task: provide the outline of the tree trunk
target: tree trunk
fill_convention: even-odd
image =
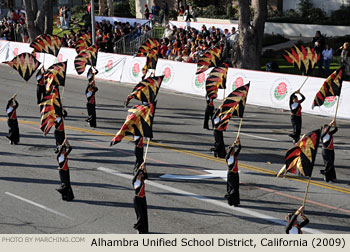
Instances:
[[[251,18],[251,14],[250,10],[249,1],[243,0],[238,0],[239,18],[239,38],[234,50],[233,65],[238,68],[260,70],[260,59],[262,48],[263,39],[264,31],[264,27],[267,14],[267,0],[252,0],[252,7],[254,15],[252,23],[250,22]]]
[[[99,15],[102,16],[104,15],[105,11],[105,0],[99,0]]]
[[[114,16],[114,13],[113,0],[109,0],[107,1],[108,7],[109,9],[108,14],[110,17]]]
[[[53,4],[52,0],[43,0],[41,7],[38,10],[37,0],[23,0],[24,8],[26,12],[26,20],[28,33],[30,41],[32,41],[39,35],[45,32],[51,34],[53,27],[53,14],[52,12]]]

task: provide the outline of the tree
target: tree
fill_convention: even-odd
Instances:
[[[264,33],[264,28],[267,15],[267,0],[252,0],[251,7],[248,0],[238,0],[239,22],[239,37],[236,45],[234,50],[233,61],[233,65],[238,68],[251,69],[256,70],[260,70],[260,59],[262,48],[263,39]],[[253,16],[251,19],[252,15],[250,7],[252,8]]]
[[[53,0],[43,0],[39,10],[37,0],[23,0],[24,8],[26,12],[26,20],[29,37],[32,42],[35,38],[37,36],[44,33],[47,34],[52,34],[53,28]]]
[[[109,0],[107,1],[108,11],[108,15],[110,16],[114,16],[114,11],[113,0]]]
[[[99,15],[102,16],[105,14],[105,0],[99,0]]]

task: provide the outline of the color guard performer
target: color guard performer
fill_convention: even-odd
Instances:
[[[134,175],[135,175],[141,165],[144,161],[143,154],[144,156],[144,150],[143,137],[138,136],[134,136],[135,146],[134,152],[136,157],[136,159],[134,169]]]
[[[148,222],[147,205],[145,193],[145,184],[144,180],[149,178],[148,177],[147,171],[144,165],[144,163],[142,163],[139,168],[134,177],[132,181],[132,184],[135,190],[134,202],[134,206],[137,219],[137,221],[134,225],[134,229],[136,229],[137,230],[139,234],[144,234],[148,233]]]
[[[304,206],[301,206],[293,215],[289,214],[286,217],[286,221],[287,219],[288,223],[286,227],[286,234],[301,234],[303,233],[301,229],[309,223],[309,219],[305,216],[303,210],[304,210]],[[303,221],[299,225],[297,219],[299,215],[302,217]]]
[[[291,94],[289,104],[291,112],[291,120],[293,127],[293,133],[289,135],[289,136],[293,138],[293,142],[295,143],[299,141],[301,132],[302,125],[302,121],[301,112],[302,108],[301,103],[305,100],[305,96],[301,93],[300,94],[300,90],[298,90]],[[302,98],[303,99],[299,100],[296,94],[299,94]]]
[[[333,182],[336,178],[336,174],[334,164],[335,157],[334,146],[334,141],[333,136],[338,130],[335,119],[329,125],[325,124],[322,129],[320,139],[321,137],[322,145],[323,143],[322,156],[324,161],[325,169],[320,171],[324,176],[324,180],[327,182],[331,181]],[[330,130],[333,125],[334,129]]]
[[[7,106],[6,107],[6,111],[8,118],[9,133],[7,137],[10,141],[11,144],[15,144],[16,145],[18,144],[20,139],[18,123],[16,114],[16,110],[18,107],[18,103],[16,99],[16,95],[18,94],[14,94],[8,102]]]
[[[206,96],[206,100],[207,104],[205,112],[205,115],[203,128],[209,130],[209,118],[210,118],[212,123],[212,127],[214,127],[213,124],[213,118],[212,118],[214,114],[214,103],[212,99],[208,98],[208,96]]]
[[[42,101],[43,97],[44,97],[46,92],[46,88],[44,78],[44,74],[45,72],[44,67],[41,67],[36,76],[37,82],[38,82],[37,87],[37,104],[40,104]]]
[[[90,127],[96,127],[96,117],[95,98],[95,94],[98,90],[98,88],[97,87],[92,85],[88,85],[86,89],[87,104],[88,118],[86,121],[89,122]]]
[[[59,165],[58,170],[59,168],[59,174],[61,182],[61,188],[57,189],[56,189],[62,196],[62,200],[67,201],[71,201],[74,199],[74,195],[71,187],[69,170],[68,163],[68,156],[71,152],[72,148],[67,139],[65,139],[63,143],[59,147],[59,151],[57,155],[57,160]],[[68,151],[67,149],[68,146]]]
[[[214,151],[214,156],[217,157],[221,158],[225,158],[227,153],[226,152],[223,135],[223,131],[221,130],[214,129],[214,140],[215,138],[214,148],[210,150]]]
[[[55,129],[54,134],[56,142],[56,146],[55,153],[58,153],[59,149],[59,146],[62,145],[66,137],[65,136],[64,120],[64,116],[57,116],[55,122]]]
[[[227,181],[227,193],[225,196],[230,206],[234,205],[235,207],[239,205],[240,204],[239,187],[238,161],[238,156],[240,152],[241,148],[241,145],[239,137],[237,137],[234,143],[230,148],[226,156],[226,161],[228,166]]]

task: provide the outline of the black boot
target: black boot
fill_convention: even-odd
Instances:
[[[72,201],[74,199],[74,195],[71,186],[70,181],[70,177],[69,170],[64,170],[60,169],[59,172],[61,183],[61,188],[57,189],[56,189],[62,196],[62,200],[68,201]]]
[[[218,130],[214,130],[215,145],[214,155],[215,157],[224,158],[226,157],[226,151],[223,138],[223,132]]]
[[[206,129],[210,130],[209,129],[209,119],[212,119],[214,108],[213,106],[208,105],[206,106],[205,115],[203,128]]]

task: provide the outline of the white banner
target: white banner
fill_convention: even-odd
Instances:
[[[142,74],[143,76],[142,70],[146,62],[146,58],[144,57],[140,57],[126,56],[126,58],[125,62],[121,79],[121,82],[132,83],[139,83],[142,79]]]
[[[236,88],[249,82],[251,82],[247,103],[252,105],[263,106],[279,109],[289,109],[289,98],[292,93],[299,88],[307,77],[298,75],[281,74],[268,72],[247,70],[230,68],[228,72],[225,94],[226,96]],[[196,76],[196,64],[177,62],[163,59],[159,59],[156,71],[156,75],[165,75],[162,85],[162,87],[176,91],[194,95],[205,96],[205,80],[210,70],[206,72]],[[141,81],[142,75],[142,69],[146,61],[146,57],[137,57],[105,53],[99,53],[98,58],[97,66],[99,73],[96,78],[127,83],[137,83]],[[306,99],[302,106],[304,112],[308,113],[333,117],[336,109],[337,97],[333,97],[327,98],[323,106],[311,109],[314,98],[322,85],[325,79],[313,77],[309,77],[306,82],[301,91],[305,95]],[[75,50],[70,48],[62,48],[57,57],[45,54],[45,66],[46,68],[55,63],[68,60],[67,74],[73,75],[77,75],[74,65],[74,61],[76,54]],[[32,48],[28,44],[13,42],[0,41],[0,57],[1,61],[11,60],[16,55],[23,52],[32,52]],[[343,81],[343,85],[337,117],[350,119],[350,98],[350,82]],[[42,62],[44,58],[43,54],[38,54],[37,58]],[[223,98],[224,90],[219,90],[219,98]],[[85,72],[81,75],[86,77],[88,67]]]
[[[0,40],[0,62],[2,62],[7,61],[9,48],[9,44],[10,44],[9,42],[4,40]]]
[[[124,23],[129,22],[131,26],[134,26],[135,21],[138,24],[142,25],[150,21],[146,19],[128,18],[115,17],[101,16],[95,16],[96,23],[97,22],[102,22],[102,20],[109,21],[110,21],[111,24],[114,25],[114,22],[120,22]]]

